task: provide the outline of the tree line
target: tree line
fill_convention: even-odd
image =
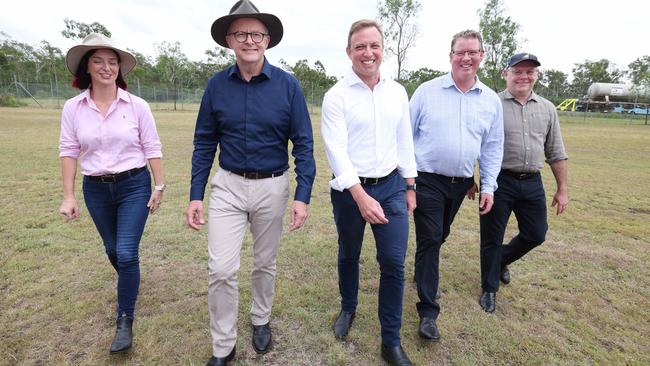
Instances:
[[[145,55],[133,49],[126,49],[136,57],[138,66],[129,74],[127,81],[141,83],[145,85],[163,85],[173,90],[186,89],[203,89],[210,76],[234,63],[234,57],[227,49],[217,46],[204,52],[205,59],[197,61],[191,60],[183,53],[180,42],[163,42],[156,44],[156,57]],[[597,82],[619,83],[628,81],[636,85],[650,86],[650,55],[639,57],[622,70],[606,59],[575,63],[571,75],[555,69],[545,69],[540,74],[536,91],[557,104],[565,98],[578,98],[584,96],[590,84]],[[52,83],[69,85],[72,77],[65,68],[64,52],[44,39],[36,46],[13,40],[5,33],[0,31],[0,94],[5,94],[14,82]],[[409,52],[414,46],[418,37],[417,16],[422,6],[418,0],[379,0],[377,7],[379,20],[384,28],[387,55],[397,57],[397,80],[404,85],[410,96],[421,83],[448,72],[424,68],[409,71],[406,67]],[[484,7],[477,10],[479,21],[478,30],[483,34],[485,54],[479,77],[495,90],[503,90],[506,84],[501,75],[508,57],[519,50],[518,33],[521,26],[508,15],[502,0],[486,0]],[[286,70],[293,73],[300,82],[309,101],[319,105],[323,94],[338,80],[333,76],[328,75],[322,62],[318,60],[311,64],[305,58],[292,65],[281,59],[280,64]],[[111,32],[103,25],[96,22],[88,24],[65,18],[65,28],[60,32],[63,37],[79,41],[92,31],[111,37]]]

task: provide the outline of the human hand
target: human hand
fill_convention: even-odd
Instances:
[[[80,213],[79,207],[76,198],[72,197],[73,198],[64,198],[59,208],[59,212],[67,218],[73,220],[79,217]]]
[[[203,202],[200,200],[191,200],[186,211],[186,222],[189,227],[195,230],[200,230],[201,226],[205,224]]]
[[[147,205],[151,214],[154,214],[160,206],[162,202],[163,195],[163,191],[158,190],[154,190],[151,194],[151,196]]]
[[[494,199],[492,194],[485,193],[481,193],[480,195],[479,208],[479,213],[480,215],[484,215],[488,213],[492,209],[493,203],[493,199]]]
[[[308,216],[308,207],[306,203],[299,201],[293,201],[290,214],[291,218],[290,226],[289,228],[289,232],[296,230],[303,226]]]

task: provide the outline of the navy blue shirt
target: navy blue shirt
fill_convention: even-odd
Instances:
[[[195,127],[190,200],[202,200],[218,145],[219,147],[219,166],[226,170],[240,172],[256,172],[271,173],[282,172],[288,169],[288,140],[292,142],[297,184],[294,199],[309,204],[316,169],[313,154],[313,139],[311,123],[304,96],[297,79],[288,73],[272,65],[265,59],[261,73],[248,82],[243,79],[236,64],[216,74],[209,80],[202,99]]]

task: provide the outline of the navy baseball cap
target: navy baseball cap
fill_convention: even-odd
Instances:
[[[510,68],[520,63],[525,61],[529,61],[533,63],[537,66],[541,66],[541,64],[538,60],[537,56],[534,55],[529,53],[519,53],[513,56],[508,60],[507,67]]]

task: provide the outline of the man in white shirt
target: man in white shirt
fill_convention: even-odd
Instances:
[[[408,239],[409,214],[416,208],[415,179],[417,175],[410,122],[408,98],[403,87],[396,82],[379,75],[384,47],[382,33],[378,24],[371,20],[361,20],[352,24],[348,37],[347,53],[352,63],[351,71],[326,93],[322,108],[321,128],[328,160],[335,176],[330,182],[333,210],[339,238],[338,268],[341,309],[333,328],[336,339],[344,339],[347,335],[356,312],[359,276],[359,259],[366,222],[370,224],[374,235],[381,274],[379,289],[379,315],[382,341],[381,352],[383,358],[391,365],[411,365],[401,346],[400,337],[404,280],[404,263]]]

